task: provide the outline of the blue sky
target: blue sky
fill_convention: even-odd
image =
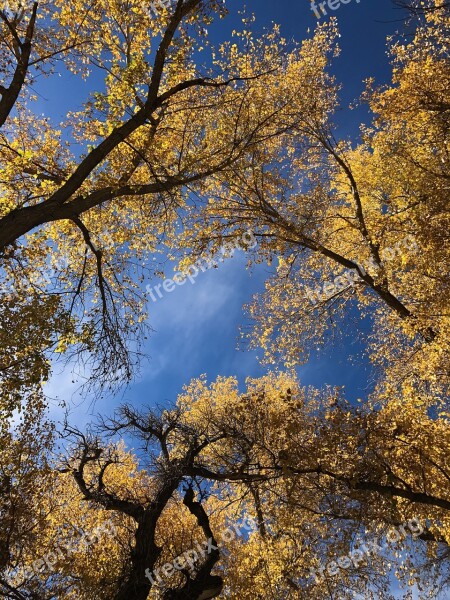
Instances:
[[[154,331],[144,348],[150,360],[144,364],[140,375],[132,386],[115,398],[108,396],[94,404],[94,412],[110,412],[123,400],[137,404],[174,402],[183,385],[204,372],[210,381],[221,375],[236,375],[242,386],[246,377],[257,377],[266,371],[258,362],[257,353],[237,349],[239,326],[246,322],[242,306],[251,300],[252,295],[262,290],[269,268],[261,265],[250,273],[245,268],[245,258],[241,251],[232,259],[205,273],[200,273],[193,286],[189,283],[176,289],[149,307],[149,322]],[[368,118],[366,108],[348,109],[348,104],[358,98],[364,87],[364,79],[373,76],[379,84],[390,82],[390,69],[386,49],[386,37],[399,27],[401,15],[390,0],[352,0],[335,11],[341,33],[340,44],[342,51],[332,69],[342,85],[342,109],[338,115],[340,134],[354,138],[358,135],[359,124]],[[345,386],[349,397],[355,399],[366,395],[370,380],[369,367],[362,357],[363,345],[344,331],[344,341],[317,357],[312,357],[309,363],[298,370],[303,384],[322,386],[328,384]],[[256,31],[275,22],[280,23],[284,37],[300,41],[311,34],[318,20],[310,9],[309,0],[260,0],[251,7],[257,19],[254,25]],[[36,90],[40,93],[39,109],[57,123],[68,109],[75,109],[92,88],[93,80],[84,83],[63,72],[48,80],[41,80]],[[92,408],[89,402],[79,403],[70,372],[58,369],[47,389],[50,395],[72,403],[73,418],[81,425],[89,421]],[[212,41],[227,39],[231,30],[239,26],[239,12],[245,4],[228,0],[230,15],[224,21],[218,20],[208,28]],[[60,412],[54,405],[53,414],[57,416]],[[144,285],[157,283],[149,280]]]

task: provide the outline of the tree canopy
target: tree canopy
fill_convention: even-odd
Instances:
[[[26,3],[12,0],[0,10],[0,511],[0,595],[10,600],[108,600],[307,599],[395,598],[393,579],[406,588],[414,584],[424,599],[448,592],[450,584],[449,342],[449,137],[450,123],[449,6],[442,0],[409,3],[413,33],[388,42],[393,81],[383,87],[369,79],[363,98],[372,116],[355,141],[337,135],[340,87],[330,69],[339,52],[336,20],[321,23],[302,44],[284,39],[278,24],[256,36],[253,16],[242,15],[242,28],[221,44],[211,43],[207,30],[228,13],[223,3],[212,0],[183,0],[155,3],[156,11],[134,0],[61,0]],[[235,377],[195,378],[171,403],[143,397],[141,406],[126,404],[82,430],[68,418],[62,426],[49,418],[45,386],[58,359],[78,368],[87,383],[85,393],[111,393],[137,376],[152,317],[143,283],[147,274],[159,275],[152,259],[162,254],[176,257],[181,274],[197,259],[214,256],[249,231],[259,242],[250,250],[248,268],[262,263],[273,267],[262,292],[246,307],[254,328],[242,332],[247,344],[262,351],[267,375],[247,379],[244,390]],[[374,365],[375,381],[365,398],[352,402],[342,387],[304,387],[296,370],[318,348],[331,343],[350,321],[367,324],[366,354]],[[36,108],[35,84],[64,70],[89,85],[89,94],[77,109],[67,107],[59,127]]]

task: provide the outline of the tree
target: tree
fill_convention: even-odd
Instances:
[[[337,390],[303,389],[293,375],[281,374],[248,381],[246,392],[240,393],[233,378],[220,378],[209,387],[204,379],[192,381],[173,408],[160,411],[123,408],[114,418],[102,420],[96,433],[84,434],[69,426],[66,432],[74,443],[67,459],[59,464],[41,506],[52,506],[47,523],[20,556],[21,576],[6,581],[23,599],[44,590],[56,597],[66,588],[69,598],[198,599],[215,589],[236,598],[267,597],[266,590],[276,597],[351,598],[354,591],[369,594],[373,584],[388,598],[390,583],[388,550],[375,550],[369,560],[354,553],[355,561],[333,576],[319,575],[321,566],[357,550],[363,542],[389,540],[389,548],[399,562],[406,547],[412,555],[398,567],[399,580],[415,579],[432,589],[448,585],[449,510],[448,417],[437,420],[428,418],[426,405],[416,408],[403,402],[401,416],[396,405],[380,409],[349,404]],[[56,554],[55,547],[80,528],[94,536],[95,527],[111,520],[115,527],[88,546],[76,543],[71,555],[59,559],[41,574],[25,569],[48,550]],[[108,438],[119,435],[140,442],[136,457],[120,443]],[[252,528],[241,526],[247,517],[255,524]]]
[[[3,276],[17,291],[32,288],[39,297],[51,297],[58,327],[44,337],[51,348],[83,356],[85,378],[111,383],[129,381],[139,357],[139,347],[132,342],[145,334],[145,300],[141,283],[150,270],[145,263],[167,233],[174,232],[195,196],[205,199],[219,172],[226,181],[240,178],[253,161],[256,148],[274,157],[289,137],[301,111],[315,112],[314,106],[304,107],[299,96],[305,84],[320,91],[329,43],[325,40],[334,30],[326,28],[302,49],[288,49],[277,28],[255,41],[247,31],[215,50],[208,41],[205,26],[211,22],[214,13],[224,13],[216,1],[178,0],[169,11],[163,7],[156,17],[141,2],[79,1],[71,3],[56,1],[0,12],[0,62],[5,83],[0,90],[2,101],[0,243]],[[87,79],[93,70],[104,78],[105,92],[93,91],[78,112],[69,114],[59,128],[33,112],[33,96],[29,88],[39,73],[51,74],[57,59],[76,75]],[[203,67],[194,60],[200,51],[208,54]],[[31,356],[22,358],[32,364]]]
[[[318,108],[314,115],[307,111],[301,114],[289,145],[279,150],[285,158],[274,170],[271,157],[255,149],[253,163],[242,177],[225,182],[221,177],[217,189],[211,191],[210,203],[200,212],[192,211],[191,226],[185,229],[186,251],[196,255],[215,248],[222,238],[232,237],[243,227],[249,227],[259,239],[254,261],[275,261],[276,271],[266,284],[266,291],[249,307],[256,326],[250,340],[254,347],[264,348],[268,362],[280,360],[289,366],[306,361],[311,349],[321,346],[356,314],[371,321],[370,357],[386,374],[379,378],[378,394],[388,397],[405,394],[411,386],[441,401],[448,397],[450,365],[448,339],[448,188],[449,168],[448,145],[449,117],[448,12],[441,2],[429,2],[436,10],[427,12],[417,28],[414,39],[404,46],[400,41],[392,45],[393,86],[374,90],[371,82],[365,95],[375,117],[372,127],[362,127],[362,142],[355,147],[350,141],[335,139],[333,115],[338,106],[334,89],[328,80],[322,83],[328,88],[327,103],[318,100],[315,88],[303,87],[302,101]],[[223,193],[220,186],[227,186],[227,193]]]

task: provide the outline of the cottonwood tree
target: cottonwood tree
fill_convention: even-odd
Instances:
[[[293,375],[281,374],[248,381],[246,392],[240,393],[235,378],[220,378],[209,387],[204,379],[192,381],[174,407],[159,411],[123,407],[112,419],[102,419],[96,432],[83,433],[68,426],[66,432],[74,443],[66,459],[56,465],[51,497],[42,499],[42,507],[53,506],[46,524],[15,561],[25,568],[80,527],[88,533],[101,522],[112,520],[116,531],[87,546],[81,545],[40,574],[23,569],[7,582],[19,597],[56,597],[66,588],[68,598],[200,599],[213,589],[233,598],[351,598],[354,592],[390,598],[391,578],[389,562],[395,561],[400,582],[417,580],[427,593],[447,587],[450,497],[448,452],[449,420],[429,418],[426,404],[419,407],[404,402],[387,407],[351,406],[338,390],[304,389]],[[382,544],[387,534],[391,554],[375,548],[369,561],[362,560],[316,581],[311,572],[360,546],[362,542]],[[227,527],[240,524],[246,515],[254,520],[258,529],[239,535],[223,535]],[[165,569],[178,557],[195,549],[191,568]],[[136,456],[125,449],[121,437],[139,444]]]
[[[201,432],[183,421],[181,410],[164,411],[161,415],[148,413],[140,414],[125,406],[118,417],[102,423],[102,430],[108,434],[132,432],[145,448],[144,468],[138,468],[138,460],[123,448],[123,444],[109,444],[95,435],[83,433],[67,425],[66,433],[74,443],[67,461],[58,465],[52,473],[60,478],[42,504],[44,509],[59,496],[58,510],[49,512],[49,523],[19,555],[11,556],[9,563],[15,567],[4,583],[5,598],[38,598],[59,597],[64,589],[65,597],[88,598],[147,599],[155,581],[161,581],[157,567],[174,559],[172,552],[189,550],[196,544],[204,547],[204,557],[192,562],[192,572],[187,565],[167,585],[161,596],[167,599],[200,598],[214,597],[206,594],[216,589],[215,597],[221,591],[223,582],[220,576],[211,573],[220,556],[208,516],[201,501],[197,501],[192,486],[199,457],[206,447],[219,439],[205,437]],[[49,551],[54,554],[57,546],[64,547],[65,539],[77,538],[80,530],[89,534],[98,524],[113,519],[115,534],[98,539],[90,548],[82,543],[41,571],[33,567],[35,560]]]
[[[217,482],[228,470],[228,481],[238,480],[228,500],[246,498],[248,509],[260,524],[259,535],[253,537],[249,546],[238,546],[231,554],[229,589],[230,597],[297,597],[301,598],[352,597],[353,590],[369,594],[371,582],[380,587],[381,597],[389,597],[390,582],[385,557],[376,552],[370,563],[359,568],[341,569],[337,577],[324,579],[318,587],[310,573],[320,559],[323,565],[355,548],[355,536],[369,540],[378,534],[381,540],[390,527],[398,526],[414,516],[425,526],[421,539],[412,551],[418,562],[405,565],[404,577],[421,577],[431,585],[448,585],[448,516],[450,493],[448,482],[448,418],[435,419],[427,417],[427,403],[400,401],[382,409],[365,405],[356,407],[347,402],[337,390],[320,391],[302,389],[294,377],[279,375],[248,381],[246,394],[238,394],[236,381],[222,378],[209,388],[201,381],[192,382],[183,399],[192,418],[203,424],[212,423],[215,431],[227,431],[231,434],[219,444],[215,454],[209,449],[203,475]],[[410,540],[401,540],[394,552],[408,547]],[[225,463],[218,476],[216,466]],[[438,572],[444,575],[444,581],[440,583]]]
[[[145,334],[144,277],[155,274],[146,261],[167,234],[176,231],[189,203],[209,197],[207,191],[221,172],[225,181],[241,178],[253,160],[256,147],[278,162],[277,154],[303,112],[317,113],[315,106],[302,102],[303,86],[316,87],[318,97],[327,98],[323,85],[327,28],[302,48],[288,50],[276,27],[255,40],[248,31],[215,49],[208,41],[206,28],[217,14],[223,16],[224,8],[212,0],[181,0],[153,15],[142,1],[62,1],[28,4],[10,3],[10,10],[0,11],[0,71],[2,75],[0,113],[0,248],[3,285],[1,309],[8,316],[13,302],[15,318],[33,322],[34,335],[43,339],[33,350],[17,352],[11,333],[12,356],[0,364],[7,380],[19,363],[24,376],[41,381],[48,376],[45,347],[61,354],[81,356],[81,369],[90,381],[122,382],[130,379],[139,357],[139,346],[132,342]],[[87,95],[76,110],[68,110],[61,124],[40,113],[32,88],[43,75],[56,76],[65,67],[80,81],[87,80]]]
[[[324,80],[328,93],[324,102],[313,87],[303,87],[303,102],[316,103],[317,112],[301,114],[289,144],[278,150],[283,158],[274,169],[271,156],[256,150],[244,176],[225,182],[219,174],[217,189],[211,190],[209,203],[200,214],[192,210],[191,227],[185,229],[186,245],[195,256],[214,247],[243,227],[250,228],[260,240],[255,252],[255,262],[273,261],[275,274],[266,283],[266,290],[249,308],[255,323],[252,345],[263,348],[268,361],[281,360],[289,365],[305,362],[312,348],[320,347],[358,314],[372,324],[369,345],[371,358],[385,373],[379,377],[379,392],[387,398],[415,387],[444,401],[448,396],[450,370],[448,338],[449,329],[448,294],[449,285],[448,218],[450,75],[448,56],[449,13],[440,1],[431,0],[425,5],[433,8],[417,24],[414,38],[403,44],[401,39],[392,45],[393,84],[378,90],[371,81],[365,94],[375,119],[370,127],[361,126],[361,144],[335,138],[334,114],[339,106],[334,86]]]

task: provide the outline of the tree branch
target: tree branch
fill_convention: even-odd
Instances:
[[[32,47],[32,41],[34,33],[37,13],[38,3],[34,2],[32,10],[32,13],[26,29],[25,38],[22,43],[19,38],[15,29],[8,19],[3,11],[0,11],[0,17],[6,24],[18,47],[19,54],[16,67],[11,84],[8,89],[3,88],[0,103],[0,128],[3,126],[15,104],[24,84],[29,67],[29,63]]]

